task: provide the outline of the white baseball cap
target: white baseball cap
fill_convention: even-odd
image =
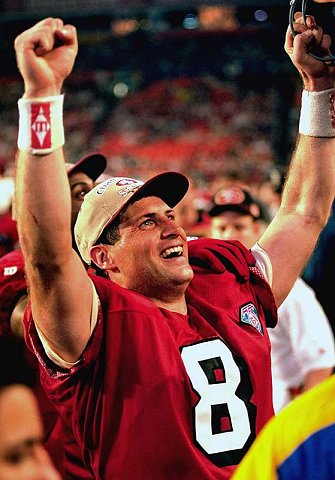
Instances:
[[[155,196],[161,198],[169,207],[174,208],[182,199],[188,190],[189,182],[186,176],[176,172],[164,172],[153,177],[145,182],[131,178],[123,177],[112,177],[101,183],[85,195],[81,208],[78,215],[74,230],[75,239],[80,253],[84,261],[89,265],[91,260],[90,255],[90,249],[96,242],[108,224],[110,224],[127,205],[131,201],[142,198],[146,196]]]

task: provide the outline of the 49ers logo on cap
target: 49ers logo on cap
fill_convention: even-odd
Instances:
[[[32,148],[37,149],[44,149],[51,148],[51,136],[50,103],[36,103],[31,105],[31,123],[31,144]]]
[[[144,183],[137,180],[129,178],[121,178],[116,184],[117,187],[123,187],[125,188],[121,188],[117,193],[123,197],[124,197],[131,193],[135,193],[142,184]]]
[[[135,179],[123,177],[115,177],[107,180],[99,185],[99,188],[95,191],[99,195],[104,194],[112,185],[114,194],[117,194],[124,197],[130,193],[134,193],[139,187],[143,185],[143,182]]]
[[[125,186],[132,185],[136,184],[136,185],[140,183],[137,180],[129,178],[123,178],[116,182],[116,186],[120,187]]]
[[[228,205],[232,204],[236,205],[241,204],[245,200],[245,196],[243,192],[240,188],[236,188],[232,187],[228,189],[223,189],[217,192],[214,198],[214,200],[215,204],[220,205]]]

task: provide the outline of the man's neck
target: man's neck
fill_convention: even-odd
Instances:
[[[159,308],[163,308],[167,310],[185,315],[187,314],[187,306],[185,296],[184,294],[181,298],[172,300],[172,299],[151,298],[151,299]]]

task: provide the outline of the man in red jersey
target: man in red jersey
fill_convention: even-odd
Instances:
[[[86,463],[90,465],[96,479],[140,480],[175,479],[229,479],[260,429],[273,413],[271,397],[270,348],[265,327],[276,323],[275,301],[280,304],[289,291],[310,254],[327,219],[335,189],[335,131],[328,115],[322,115],[317,125],[312,120],[320,109],[327,112],[334,92],[334,69],[308,55],[309,45],[315,41],[326,51],[330,46],[330,40],[309,16],[306,26],[299,16],[294,27],[301,33],[294,37],[287,31],[285,48],[304,80],[303,121],[281,207],[276,217],[251,252],[238,243],[206,239],[187,241],[185,233],[175,220],[174,208],[189,188],[187,177],[174,172],[163,173],[144,183],[131,178],[112,178],[95,187],[85,198],[75,226],[75,236],[82,260],[71,247],[70,209],[63,155],[64,134],[62,126],[62,84],[72,69],[78,47],[75,28],[58,18],[47,18],[17,37],[15,44],[18,66],[25,82],[25,94],[19,102],[20,122],[17,165],[18,223],[30,287],[31,305],[25,316],[26,340],[39,358],[42,382],[49,396],[72,425]],[[86,273],[82,259],[88,264],[93,262],[108,278]],[[262,277],[261,269],[272,287]]]
[[[23,338],[23,314],[28,301],[26,281],[24,267],[24,259],[21,249],[16,249],[0,258],[0,337],[7,339],[8,347],[13,344],[13,348],[17,348],[18,338]],[[63,422],[41,388],[37,378],[38,368],[35,357],[31,355],[29,350],[25,351],[26,365],[31,367],[32,372],[36,371],[35,390],[40,406],[44,423],[45,437],[45,445],[58,467],[62,472],[63,480],[75,478],[88,479],[92,478],[82,465],[78,449],[69,428]],[[102,155],[95,152],[82,158],[75,164],[66,163],[66,168],[71,194],[71,223],[73,228],[74,224],[85,195],[93,188],[95,182],[105,169],[106,165],[106,158]]]

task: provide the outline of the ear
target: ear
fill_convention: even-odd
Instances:
[[[99,244],[101,245],[95,245],[91,247],[90,252],[91,260],[102,270],[112,270],[113,272],[118,271],[118,269],[111,254],[110,250],[107,245]]]

